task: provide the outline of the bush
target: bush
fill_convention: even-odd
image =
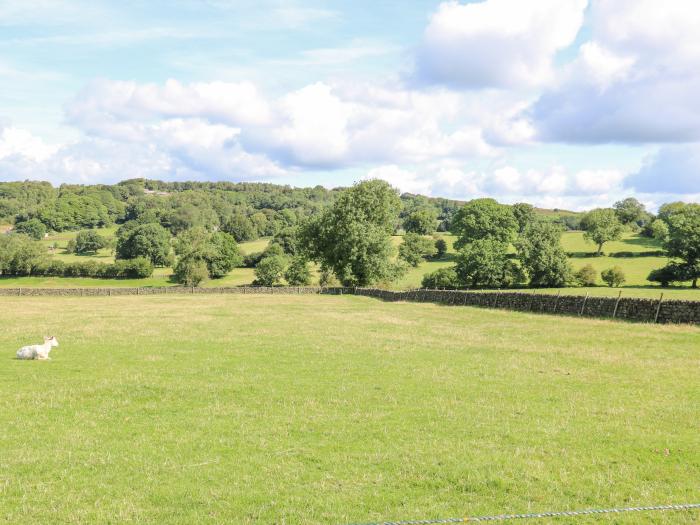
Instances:
[[[292,286],[306,286],[310,284],[311,280],[311,274],[306,260],[300,257],[294,257],[285,272],[284,277],[288,284]]]
[[[72,254],[76,253],[76,240],[77,239],[73,238],[68,241],[66,245],[65,252],[68,254]]]
[[[174,274],[177,282],[189,286],[197,286],[207,279],[209,277],[209,273],[206,262],[202,259],[190,258],[181,258],[178,262],[174,270]]]
[[[434,258],[439,259],[443,258],[447,252],[447,245],[446,241],[442,238],[437,238],[435,241],[435,251]]]
[[[14,232],[18,233],[22,233],[36,240],[40,240],[43,239],[47,231],[46,226],[38,219],[34,218],[23,222],[17,223],[14,228]]]
[[[662,287],[667,287],[670,283],[677,282],[691,281],[692,275],[685,266],[677,263],[671,263],[664,267],[651,271],[646,279],[651,282],[656,282],[660,283]]]
[[[256,279],[254,284],[265,286],[273,286],[281,281],[286,267],[286,260],[283,256],[277,255],[276,255],[263,258],[256,267],[255,270]]]
[[[434,256],[436,252],[436,248],[434,242],[431,238],[427,238],[415,233],[408,233],[404,235],[403,240],[399,248],[399,258],[405,261],[413,267],[417,267],[424,258]]]
[[[454,288],[458,286],[456,271],[452,268],[442,268],[424,275],[422,281],[422,287],[431,289],[450,288]]]
[[[591,264],[587,264],[579,269],[574,275],[576,283],[581,286],[595,286],[597,283],[597,271]]]
[[[243,256],[242,265],[246,268],[253,268],[264,258],[265,254],[264,252],[254,252]]]
[[[336,286],[339,284],[337,279],[331,270],[326,268],[322,268],[319,275],[319,285],[323,287],[331,287]]]
[[[611,287],[618,287],[622,285],[626,280],[625,275],[623,271],[619,266],[614,266],[616,267],[609,268],[601,272],[601,279]]]

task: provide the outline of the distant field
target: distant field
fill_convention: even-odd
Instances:
[[[698,500],[700,387],[697,377],[700,329],[684,326],[643,325],[426,304],[388,303],[361,297],[297,296],[172,296],[95,298],[4,298],[0,355],[0,522],[28,524],[63,523],[234,523],[337,524],[384,520],[694,502]],[[622,515],[560,523],[671,524],[699,523],[696,511]],[[13,361],[18,346],[36,341],[45,333],[55,334],[61,343],[50,362]]]
[[[623,289],[626,296],[657,297],[662,291],[669,296],[686,299],[698,298],[698,291],[685,288],[663,290],[645,279],[650,271],[664,266],[668,260],[664,257],[586,257],[582,255],[594,253],[597,247],[583,240],[583,232],[565,232],[561,240],[565,250],[578,255],[570,259],[575,270],[590,263],[598,272],[613,266],[621,266],[627,279]],[[152,278],[140,280],[119,280],[107,279],[38,277],[0,278],[0,287],[25,287],[140,286],[172,286],[176,284],[171,278],[172,269],[157,268]],[[408,273],[391,287],[397,289],[418,288],[425,273],[454,265],[454,236],[449,234],[439,234],[448,242],[448,254],[443,259],[426,261],[417,267],[409,269]],[[619,241],[607,243],[604,248],[604,253],[627,252],[640,253],[660,250],[660,246],[657,241],[628,233]],[[95,256],[81,256],[62,253],[63,249],[70,238],[75,237],[76,232],[66,232],[54,235],[42,242],[49,248],[56,242],[59,246],[54,256],[68,262],[92,258],[102,262],[113,262],[113,256],[109,249],[102,250]],[[235,286],[251,284],[255,277],[252,268],[237,268],[223,279],[207,281],[203,286]],[[601,295],[617,295],[618,291],[605,287],[599,277],[599,287],[588,289],[577,288],[563,289],[562,293]],[[262,251],[269,244],[270,238],[262,238],[254,241],[239,243],[241,250],[244,254]],[[115,234],[116,227],[96,230],[109,238]],[[397,247],[401,242],[402,236],[393,236],[392,241]],[[314,267],[313,274],[317,280],[317,273]]]

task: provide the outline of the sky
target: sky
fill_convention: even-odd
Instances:
[[[529,202],[539,206],[579,210],[609,204],[633,195],[653,210],[665,201],[700,201],[700,4],[695,0],[508,0],[450,1],[416,0],[291,1],[273,0],[0,0],[0,180],[48,180],[54,183],[112,183],[125,179],[265,181],[296,186],[344,186],[369,178],[383,178],[402,191],[460,199],[490,196],[504,202]]]

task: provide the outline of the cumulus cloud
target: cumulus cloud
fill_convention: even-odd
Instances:
[[[583,23],[587,0],[540,0],[536,2],[517,0],[488,0],[483,2],[464,4],[453,1],[442,3],[431,18],[416,58],[416,75],[418,80],[430,84],[442,84],[463,88],[499,87],[504,88],[541,85],[553,77],[552,65],[555,54],[572,43]]]
[[[563,167],[555,165],[546,170],[522,170],[510,164],[483,170],[468,169],[450,162],[419,166],[409,169],[394,165],[387,165],[372,169],[367,173],[366,178],[378,178],[386,181],[405,192],[416,193],[461,199],[466,199],[484,196],[495,196],[507,202],[515,202],[525,200],[544,206],[564,207],[565,203],[580,203],[581,208],[592,202],[598,205],[610,205],[624,193],[623,181],[625,174],[614,169],[569,171]]]
[[[481,107],[477,111],[462,95],[446,91],[419,92],[398,86],[374,85],[334,85],[318,82],[275,98],[266,98],[250,83],[206,83],[184,84],[171,79],[163,85],[101,80],[89,85],[66,109],[68,121],[90,135],[124,141],[144,141],[152,137],[157,130],[167,129],[166,123],[171,120],[190,119],[213,126],[224,126],[229,134],[244,150],[289,168],[332,169],[374,162],[417,162],[433,158],[487,156],[495,150],[483,138],[480,124],[485,112]]]
[[[700,144],[688,144],[662,147],[657,153],[646,158],[640,171],[627,178],[625,182],[627,187],[643,193],[688,194],[700,193]]]
[[[595,0],[591,7],[592,39],[581,46],[577,59],[562,71],[560,81],[546,90],[531,109],[530,114],[539,140],[590,143],[616,142],[631,143],[666,142],[683,142],[700,140],[700,59],[700,45],[697,34],[700,23],[700,11],[692,0],[679,0],[663,3],[653,0]]]

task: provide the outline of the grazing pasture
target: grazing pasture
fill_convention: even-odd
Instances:
[[[85,298],[1,298],[0,353],[0,521],[11,523],[341,523],[605,507],[697,502],[700,473],[700,331],[697,327],[645,325],[423,304],[388,303],[357,296],[216,296]],[[555,523],[697,524],[698,511],[569,519]],[[61,342],[49,362],[13,360],[16,349],[46,334],[55,334]]]

